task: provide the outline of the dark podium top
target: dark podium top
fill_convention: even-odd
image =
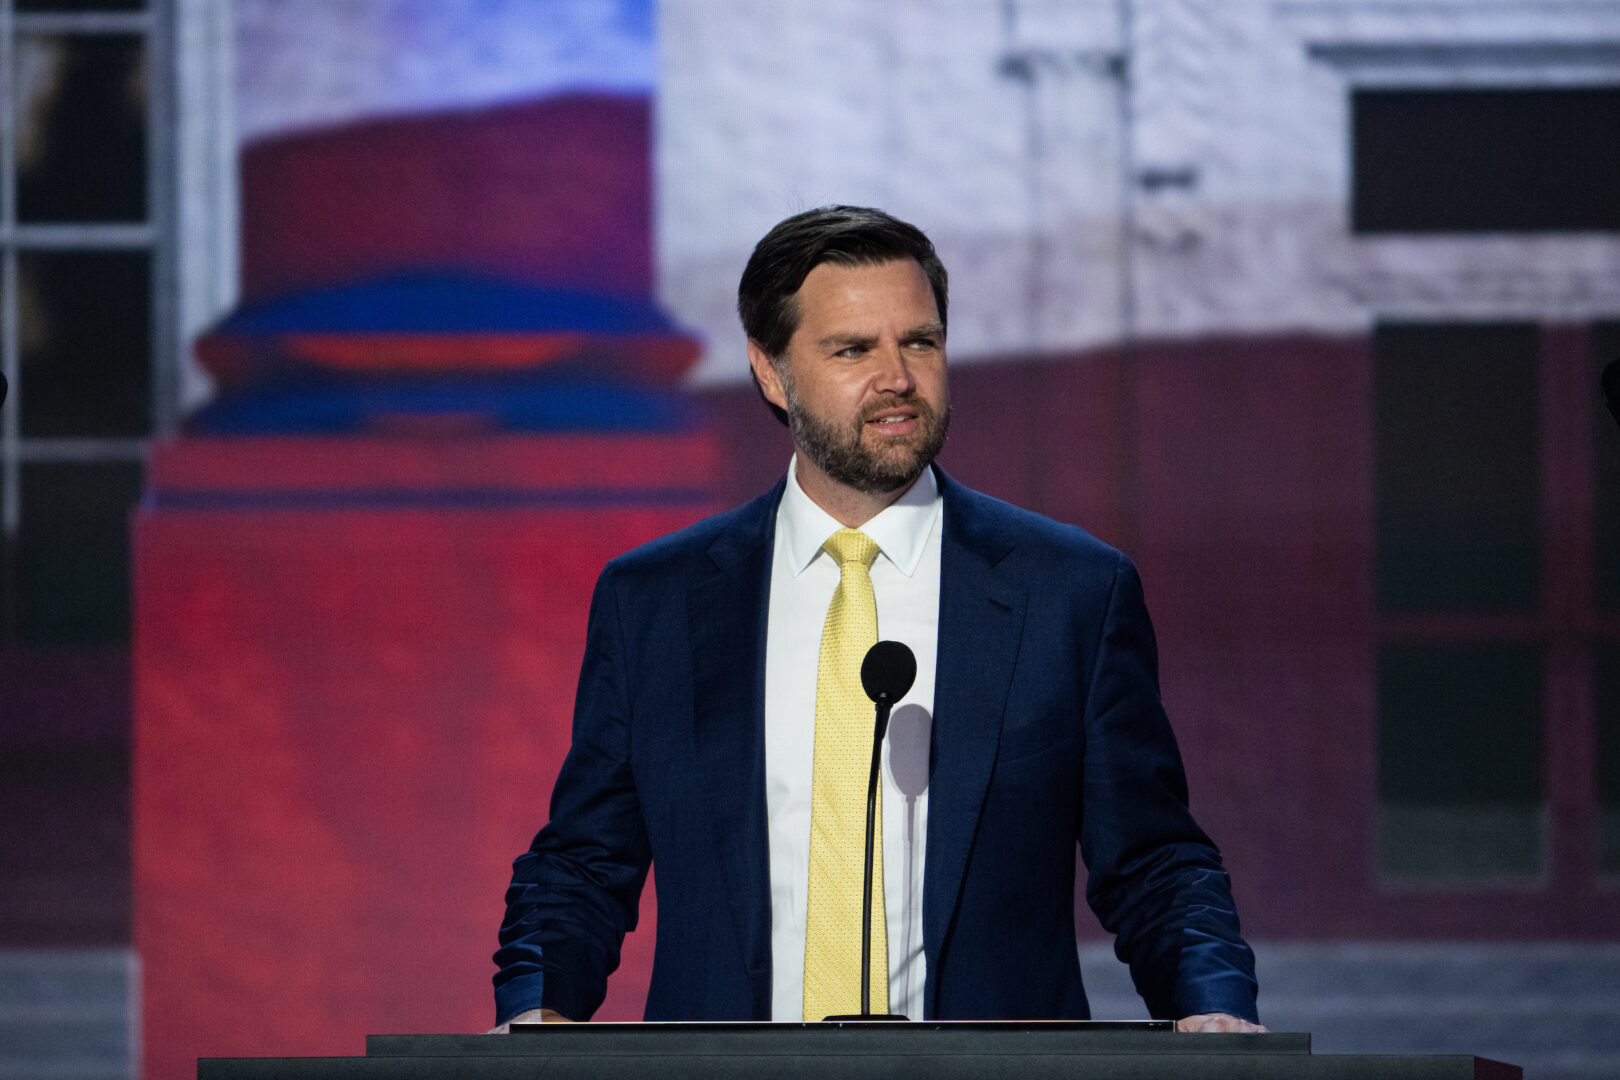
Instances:
[[[198,1061],[198,1080],[504,1080],[589,1077],[605,1080],[766,1077],[810,1080],[878,1078],[885,1080],[1042,1080],[1049,1078],[1128,1080],[1523,1080],[1520,1068],[1471,1056],[1311,1055],[1309,1034],[1180,1034],[1166,1022],[967,1022],[905,1023],[620,1023],[515,1026],[511,1035],[381,1035],[368,1037],[365,1058],[205,1058]]]

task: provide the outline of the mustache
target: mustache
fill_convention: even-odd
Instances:
[[[915,410],[920,420],[931,420],[936,415],[930,404],[923,398],[915,393],[901,395],[891,394],[867,403],[860,411],[859,423],[863,424],[874,419],[880,412],[899,407],[907,407]]]

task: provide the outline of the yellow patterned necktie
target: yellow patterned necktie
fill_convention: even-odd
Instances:
[[[821,643],[817,682],[804,986],[804,1019],[810,1021],[860,1012],[861,910],[864,881],[866,802],[875,723],[874,706],[863,690],[859,673],[866,653],[877,640],[877,611],[869,569],[879,551],[878,545],[861,531],[845,528],[833,534],[822,547],[839,563],[841,578],[828,610]],[[875,838],[870,1000],[873,1013],[888,1013],[888,957],[883,887],[881,786]]]

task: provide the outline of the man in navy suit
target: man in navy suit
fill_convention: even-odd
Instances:
[[[612,560],[594,594],[570,751],[553,790],[550,821],[516,863],[496,960],[497,1020],[587,1020],[601,1002],[652,862],[658,866],[658,929],[647,1019],[798,1019],[804,1006],[806,861],[819,635],[841,571],[821,544],[838,529],[861,529],[879,548],[869,570],[881,635],[911,644],[920,668],[886,738],[881,820],[890,1008],[916,1019],[1088,1017],[1073,927],[1076,847],[1087,866],[1086,894],[1154,1017],[1176,1018],[1184,1030],[1257,1031],[1255,979],[1218,851],[1190,817],[1183,767],[1158,695],[1155,645],[1136,572],[1124,556],[1085,533],[962,487],[932,465],[948,428],[946,272],[922,232],[878,210],[830,206],[784,220],[758,244],[738,288],[751,368],[762,397],[791,428],[795,453],[786,476],[764,497]]]

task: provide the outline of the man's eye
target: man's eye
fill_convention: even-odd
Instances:
[[[938,344],[936,340],[931,338],[920,338],[908,342],[908,346],[915,350],[932,350],[937,348]]]
[[[856,358],[862,355],[865,351],[864,347],[857,345],[852,345],[839,350],[835,355],[842,358]]]

